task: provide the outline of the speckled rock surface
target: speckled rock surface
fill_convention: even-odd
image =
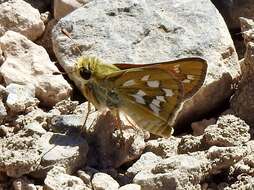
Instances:
[[[92,181],[92,185],[94,189],[95,190],[118,190],[119,186],[119,184],[110,176],[104,173],[96,173],[93,177]]]
[[[206,128],[204,132],[203,139],[202,139],[204,143],[210,146],[226,146],[224,147],[230,146],[234,146],[241,145],[249,141],[251,137],[250,136],[249,129],[250,129],[248,125],[242,120],[233,115],[228,114],[230,115],[225,115],[220,117],[215,125],[211,125]]]
[[[92,189],[88,188],[80,178],[73,176],[67,174],[64,168],[56,166],[49,171],[45,180],[45,189],[48,190],[60,190],[67,189],[84,190],[90,190]]]
[[[38,170],[33,176],[40,178],[45,175],[49,168],[55,165],[64,167],[67,174],[71,174],[79,168],[85,165],[88,151],[88,144],[79,134],[73,135],[56,134],[47,132],[46,134],[42,135],[38,142],[41,146],[42,155],[40,165],[37,169]]]
[[[33,86],[21,85],[13,83],[10,83],[6,88],[6,90],[8,94],[6,102],[6,104],[10,110],[10,112],[24,112],[30,107],[34,107],[39,104],[39,100],[36,98],[35,97],[35,90]]]
[[[222,148],[216,147],[211,147],[208,151],[204,152],[195,153],[188,155],[177,155],[163,160],[159,163],[155,165],[152,169],[145,169],[141,171],[134,177],[133,181],[136,183],[141,185],[143,189],[165,190],[190,188],[191,189],[201,189],[200,183],[207,175],[211,174],[215,174],[235,163],[243,158],[247,152],[246,149],[242,149],[237,147]],[[160,181],[160,183],[156,182]]]
[[[4,34],[0,39],[0,45],[6,59],[0,68],[0,73],[4,80],[5,84],[16,83],[25,85],[29,85],[35,88],[35,94],[38,99],[44,104],[50,106],[54,105],[61,100],[69,97],[71,92],[71,87],[64,78],[60,75],[53,75],[54,72],[58,72],[57,68],[51,60],[50,60],[48,55],[44,48],[35,44],[24,36],[15,32],[9,31]]]
[[[1,138],[0,141],[1,146],[0,147],[1,151],[0,160],[0,164],[1,172],[5,172],[8,176],[13,177],[18,177],[36,170],[37,166],[39,165],[41,156],[38,150],[39,150],[39,146],[38,141],[40,137],[39,135],[32,133],[28,130],[26,130],[6,138]]]
[[[35,40],[42,35],[43,32],[45,28],[44,24],[40,17],[39,11],[31,6],[31,5],[22,0],[17,0],[13,1],[5,1],[0,3],[0,36],[2,36],[6,31],[10,30],[18,32],[22,34],[31,40]]]
[[[231,101],[231,107],[235,112],[238,116],[245,120],[249,125],[253,126],[254,121],[253,114],[252,114],[254,110],[254,102],[253,98],[254,94],[254,88],[252,84],[254,83],[254,50],[254,22],[250,20],[246,20],[242,19],[243,24],[245,33],[244,36],[247,50],[246,51],[244,60],[242,66],[242,77],[240,82],[238,86],[238,88]]]
[[[115,123],[116,121],[110,112],[106,112],[99,116],[98,120],[90,128],[86,133],[86,137],[91,148],[88,154],[88,161],[89,159],[88,165],[93,167],[95,166],[101,168],[109,168],[114,167],[112,168],[118,167],[124,163],[138,158],[142,153],[145,147],[144,136],[142,132],[138,130],[135,130],[131,128],[123,128],[122,132],[118,129],[114,128],[116,127]]]

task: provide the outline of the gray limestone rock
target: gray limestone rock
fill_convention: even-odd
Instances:
[[[215,125],[211,125],[206,128],[202,139],[203,143],[209,146],[236,146],[241,145],[249,141],[251,137],[249,131],[250,128],[244,121],[237,117],[233,115],[227,114],[229,115],[224,115],[220,117]]]
[[[11,112],[13,113],[24,112],[30,107],[35,107],[39,104],[39,100],[36,98],[35,97],[35,90],[33,86],[25,85],[21,85],[13,83],[10,83],[6,88],[7,93],[8,91],[8,96],[6,102],[6,104]]]
[[[119,185],[112,177],[107,174],[103,173],[97,173],[95,174],[94,175],[92,181],[92,185],[94,190],[118,190],[119,186]]]
[[[201,189],[200,182],[208,176],[219,173],[223,170],[231,166],[243,158],[247,154],[247,149],[242,147],[217,147],[213,146],[207,151],[203,151],[187,154],[176,155],[169,158],[164,159],[150,168],[147,168],[141,171],[134,177],[133,182],[141,185],[142,189],[147,190],[151,189],[156,190],[193,189]]]
[[[45,185],[43,189],[48,190],[61,190],[65,189],[86,190],[91,190],[91,188],[87,187],[81,179],[75,176],[71,175],[70,175],[66,172],[65,168],[58,166],[54,166],[48,173],[44,181]]]

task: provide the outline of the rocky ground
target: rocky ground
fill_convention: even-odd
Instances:
[[[48,190],[119,190],[169,190],[174,189],[213,190],[254,189],[254,42],[254,5],[252,0],[241,1],[180,0],[138,1],[132,0],[72,0],[39,1],[19,0],[0,0],[0,144],[0,189],[29,190],[41,189]],[[72,75],[56,75],[59,71],[69,73],[80,54],[80,50],[82,55],[91,55],[99,57],[108,63],[130,62],[135,63],[150,63],[185,57],[200,56],[208,61],[208,71],[204,85],[194,97],[186,102],[178,116],[174,135],[168,139],[156,137],[140,129],[134,129],[127,126],[120,132],[110,112],[99,112],[92,108],[84,129],[83,124],[89,106],[78,90],[82,85],[72,80]],[[73,40],[62,32],[66,30]]]

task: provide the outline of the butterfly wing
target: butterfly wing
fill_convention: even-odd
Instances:
[[[123,67],[116,65],[121,69],[125,69],[120,74],[114,75],[113,83],[119,96],[124,100],[119,109],[123,111],[133,119],[136,124],[154,134],[162,136],[169,136],[172,132],[172,127],[174,124],[176,116],[179,111],[184,100],[195,94],[202,85],[206,75],[207,64],[203,59],[197,58],[189,58],[175,61],[144,65],[132,65],[132,69],[126,69],[131,66],[123,63]]]
[[[111,81],[114,87],[114,91],[118,94],[120,100],[122,100],[119,104],[119,109],[124,112],[131,117],[138,126],[143,128],[155,134],[163,136],[167,136],[171,134],[171,127],[175,119],[175,116],[181,104],[183,97],[183,91],[182,86],[178,79],[173,75],[159,68],[149,66],[149,67],[136,68],[123,70],[119,72],[108,76],[106,80]]]
[[[163,137],[167,137],[171,136],[173,132],[173,128],[163,119],[157,116],[148,109],[146,107],[138,105],[135,101],[128,99],[126,99],[125,103],[121,108],[120,106],[120,111],[122,111],[128,116],[129,116],[134,123],[141,128],[146,130],[153,134],[155,134]]]
[[[187,99],[193,96],[203,84],[204,81],[206,76],[207,68],[207,64],[206,60],[203,59],[198,57],[193,57],[191,58],[186,58],[165,62],[156,63],[150,64],[115,64],[118,68],[123,69],[137,68],[144,67],[156,67],[161,69],[164,70],[172,75],[173,75],[180,81],[181,81],[183,89],[183,99]]]

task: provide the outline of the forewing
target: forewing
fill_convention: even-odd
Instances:
[[[180,59],[173,61],[164,62],[151,64],[117,64],[115,65],[121,69],[133,68],[148,67],[154,67],[159,68],[171,74],[172,75],[182,83],[183,91],[183,98],[185,99],[189,98],[195,94],[200,88],[202,86],[206,76],[207,70],[207,64],[206,60],[203,59],[198,57],[193,57],[195,58],[188,58]]]

